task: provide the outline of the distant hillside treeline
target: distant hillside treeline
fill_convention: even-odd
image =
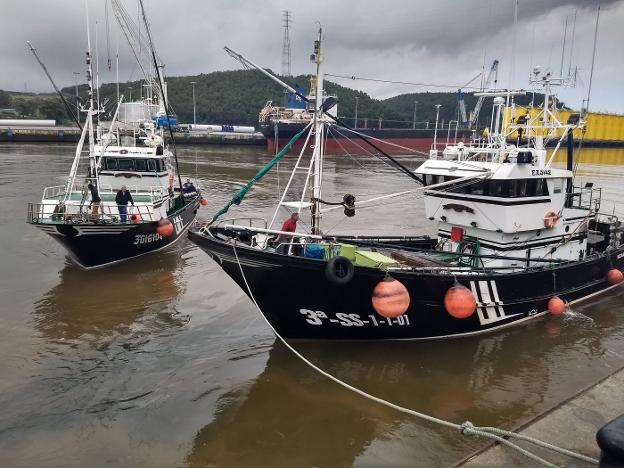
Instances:
[[[283,105],[285,96],[281,87],[255,70],[237,70],[216,72],[191,76],[167,78],[169,101],[180,123],[193,123],[192,82],[195,82],[196,118],[198,123],[231,124],[256,126],[259,111],[267,101],[272,100],[274,105]],[[358,126],[377,126],[381,118],[383,127],[412,127],[415,104],[417,100],[417,119],[420,127],[428,120],[432,126],[435,121],[435,104],[441,104],[440,121],[456,120],[457,116],[457,92],[425,92],[404,94],[383,100],[372,99],[368,94],[326,81],[326,91],[337,96],[339,116],[353,126],[355,115],[356,97],[358,102]],[[57,96],[48,94],[43,95],[6,92],[0,91],[0,109],[13,108],[16,114],[25,118],[51,118],[63,123],[70,121]],[[120,84],[120,92],[124,94],[126,100],[135,100],[141,95],[142,83],[135,81]],[[109,99],[108,109],[114,110],[116,95],[116,83],[108,83],[100,87],[100,100]],[[308,90],[309,76],[282,78],[292,85],[298,85]],[[491,112],[491,99],[486,99],[480,115],[480,122],[487,123]],[[466,107],[469,112],[474,108],[477,98],[468,92],[465,96]],[[70,86],[62,89],[71,104],[75,105],[74,96],[75,88]],[[515,100],[522,106],[530,102],[532,96],[528,95]],[[82,98],[86,98],[86,85],[81,85],[78,90]]]

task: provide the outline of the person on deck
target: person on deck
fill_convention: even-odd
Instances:
[[[89,182],[88,187],[91,194],[91,201],[88,208],[92,208],[92,217],[97,218],[99,214],[99,208],[101,203],[101,199],[97,187],[93,184]]]
[[[183,185],[182,190],[185,195],[188,194],[195,194],[197,190],[196,189],[196,188],[190,179],[187,179],[185,183]]]
[[[120,222],[125,223],[127,219],[127,206],[129,202],[134,206],[134,203],[130,192],[128,191],[126,186],[122,186],[120,190],[116,193],[115,201],[117,205],[120,216]]]
[[[287,254],[290,246],[289,244],[293,237],[285,234],[280,234],[277,238],[276,242],[278,245],[276,252],[283,254]],[[299,218],[299,213],[294,212],[282,225],[280,231],[287,232],[296,232],[296,225]]]
[[[59,201],[59,203],[55,206],[52,217],[52,220],[57,221],[63,221],[64,215],[66,211],[66,207],[63,201]]]

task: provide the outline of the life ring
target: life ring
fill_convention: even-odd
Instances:
[[[325,270],[325,276],[329,282],[340,286],[348,284],[353,279],[354,273],[354,267],[352,262],[348,258],[341,256],[336,256],[328,261]]]
[[[546,228],[553,228],[556,224],[559,218],[559,216],[556,212],[552,211],[547,211],[544,216],[543,220],[545,229]]]

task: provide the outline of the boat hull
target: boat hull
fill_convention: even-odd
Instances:
[[[66,248],[73,260],[81,266],[87,269],[101,267],[147,254],[168,247],[182,237],[193,221],[198,210],[200,197],[198,196],[167,217],[174,227],[173,233],[166,238],[156,232],[157,222],[133,224],[131,223],[95,224],[31,223]]]
[[[434,140],[434,129],[365,129],[357,128],[358,132],[370,137],[384,141],[371,140],[375,145],[388,154],[394,155],[409,154],[409,149],[422,152],[428,152],[432,147]],[[355,135],[345,129],[340,129],[340,133],[331,129],[325,143],[325,153],[335,155],[366,155],[374,150]],[[277,140],[274,127],[269,124],[259,127],[267,141],[267,150],[273,155],[276,151],[276,144],[278,150],[286,145],[290,139],[305,127],[305,123],[279,123],[277,131]],[[470,141],[472,134],[471,130],[459,129],[456,136],[454,129],[449,133],[445,131],[438,131],[437,138],[439,144],[446,143],[448,138],[450,143],[462,141],[466,143]],[[305,138],[301,137],[293,145],[291,151],[296,153],[301,151],[305,142]],[[313,144],[310,140],[306,153],[312,153]]]
[[[374,288],[384,277],[385,273],[379,269],[356,266],[353,279],[347,285],[335,285],[327,279],[325,273],[326,261],[284,255],[252,249],[240,243],[235,247],[211,235],[189,231],[189,238],[210,255],[247,295],[252,295],[264,316],[279,334],[290,339],[363,340],[425,339],[461,336],[490,332],[538,317],[547,311],[549,300],[555,295],[567,301],[577,301],[607,290],[612,287],[607,280],[607,273],[612,268],[624,269],[624,249],[613,250],[608,254],[563,266],[516,273],[461,274],[453,275],[432,272],[395,271],[391,274],[407,288],[410,298],[409,308],[404,315],[394,318],[383,317],[374,310],[371,300]],[[445,293],[456,281],[472,290],[477,300],[477,310],[471,317],[457,320],[449,315],[443,306]]]

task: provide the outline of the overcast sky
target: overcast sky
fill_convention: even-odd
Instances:
[[[239,64],[222,51],[222,46],[227,45],[265,67],[280,71],[283,33],[281,26],[282,9],[290,9],[293,18],[291,32],[293,74],[311,73],[309,58],[319,21],[324,27],[325,73],[421,83],[434,83],[459,87],[481,72],[485,57],[486,71],[493,59],[500,59],[498,87],[527,87],[531,65],[539,65],[559,75],[566,17],[569,22],[564,68],[566,75],[572,51],[572,70],[579,68],[577,88],[563,88],[559,97],[572,107],[579,107],[588,90],[597,6],[597,0],[519,0],[516,54],[512,56],[514,31],[513,18],[515,0],[319,0],[315,2],[276,0],[145,0],[158,53],[165,62],[167,75],[184,75],[239,68]],[[31,40],[60,86],[74,84],[73,71],[82,72],[86,37],[84,0],[21,0],[3,2],[0,17],[0,89],[20,91],[50,91],[51,87],[28,50],[25,41]],[[591,110],[624,113],[624,0],[602,0],[596,58],[590,104]],[[107,45],[104,0],[89,0],[94,50],[96,19],[99,33],[100,80],[106,82],[115,81],[115,68],[110,73],[106,67]],[[139,79],[137,67],[109,8],[111,59],[119,43],[120,81]],[[403,93],[438,89],[432,88],[328,78],[344,85],[363,90],[374,97],[383,98]],[[137,0],[121,0],[136,19]],[[570,47],[574,12],[577,16],[573,51]]]

